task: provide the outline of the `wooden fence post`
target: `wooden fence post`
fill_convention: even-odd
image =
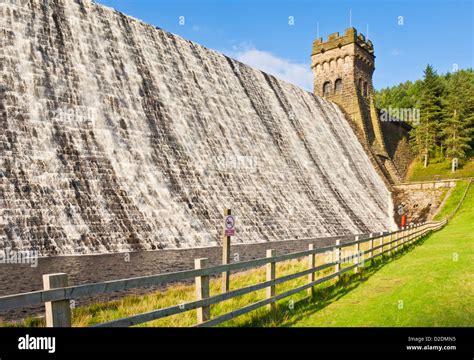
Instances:
[[[406,226],[402,227],[402,251],[405,247],[405,227]]]
[[[379,236],[380,238],[378,245],[378,246],[382,245],[382,247],[379,249],[378,254],[381,254],[383,252],[383,241],[384,235],[383,237],[384,232],[382,231],[381,231]]]
[[[227,236],[224,232],[223,239],[223,243],[222,264],[229,264],[230,262],[230,252],[231,240],[231,236]],[[224,271],[222,274],[222,293],[226,293],[229,289],[230,281],[230,276],[229,271]],[[224,218],[231,215],[231,209],[225,209],[224,212]]]
[[[60,300],[61,301],[47,302],[45,303],[46,313],[46,327],[71,327],[71,314],[70,299]],[[49,290],[57,288],[68,287],[68,275],[64,273],[56,273],[54,274],[49,274],[43,275],[43,282],[44,290]]]
[[[393,255],[392,254],[392,245],[393,247],[392,241],[394,240],[393,237],[393,233],[391,232],[389,236],[388,252],[389,256]]]
[[[312,254],[308,255],[308,269],[311,269],[315,267],[315,254]],[[308,283],[313,283],[315,280],[315,274],[316,273],[312,272],[308,275]],[[308,295],[312,297],[313,295],[314,297],[314,288],[313,286],[309,288],[308,289]],[[309,244],[308,250],[310,251],[314,250],[314,246],[313,244]]]
[[[341,258],[341,251],[339,247],[338,247],[340,244],[340,240],[336,240],[336,246],[334,249],[334,258],[337,263],[335,266],[335,273],[338,273],[340,270],[340,264],[339,262]],[[340,277],[341,276],[336,276],[336,281],[339,281]]]
[[[399,249],[398,250],[399,239],[398,241],[399,237],[399,233],[397,230],[394,235],[395,235],[394,238],[395,236],[394,242],[395,240],[393,247],[395,254]]]
[[[271,262],[266,265],[266,280],[268,281],[275,280],[276,270],[276,264],[275,262]],[[276,295],[275,289],[275,285],[273,285],[266,288],[266,297],[267,299],[271,298]],[[269,248],[266,252],[266,258],[270,258],[274,257],[274,250]],[[275,302],[271,302],[271,303],[267,305],[267,307],[270,311],[274,311],[276,309],[276,305]]]
[[[360,262],[360,243],[357,243],[355,246],[355,258],[357,265],[354,269],[354,273],[358,273],[359,272]],[[359,241],[359,236],[355,236],[355,241]]]
[[[380,234],[380,241],[379,245],[381,245],[381,247],[379,251],[379,254],[382,254],[384,249],[384,231],[381,231]]]
[[[209,287],[209,275],[205,275],[203,276],[199,276],[195,277],[196,300],[200,300],[204,299],[209,298],[210,294]],[[200,324],[209,320],[210,320],[210,306],[206,306],[197,308],[197,318],[198,324]],[[208,263],[208,258],[200,258],[195,260],[195,269],[203,269],[207,267]]]
[[[369,254],[369,258],[372,258],[373,254],[373,237],[372,239],[373,234],[371,233],[370,232],[369,239],[369,248],[370,252]]]

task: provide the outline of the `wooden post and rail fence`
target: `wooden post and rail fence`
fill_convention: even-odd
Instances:
[[[307,290],[309,295],[314,295],[314,286],[337,278],[350,271],[358,272],[364,263],[386,254],[392,254],[418,241],[427,235],[443,228],[459,209],[466,196],[471,183],[471,179],[456,209],[447,217],[442,220],[416,224],[391,232],[382,232],[378,235],[374,234],[362,239],[357,236],[354,241],[342,243],[338,239],[335,245],[316,248],[310,243],[308,250],[276,256],[273,249],[268,249],[265,258],[208,267],[208,260],[204,258],[195,260],[195,269],[177,272],[73,286],[68,286],[68,274],[48,274],[43,276],[44,290],[0,297],[0,311],[41,304],[45,304],[46,314],[46,323],[48,327],[71,327],[71,313],[70,300],[79,298],[144,287],[163,285],[195,278],[196,300],[96,325],[94,327],[128,327],[193,310],[197,312],[197,326],[214,326],[265,306],[271,310],[275,310],[277,301]],[[209,288],[210,276],[261,267],[266,266],[266,282],[226,291],[211,297]],[[218,303],[263,289],[266,289],[266,298],[211,319],[211,306]],[[276,263],[302,258],[307,258],[307,269],[299,272],[278,277],[276,273]],[[302,277],[307,277],[307,284],[276,294],[276,285]],[[317,265],[314,257],[318,254],[332,254],[323,264]],[[326,270],[322,277],[316,278],[316,273]],[[335,269],[332,273],[326,274],[329,268]],[[349,251],[344,251],[345,248],[353,248]]]

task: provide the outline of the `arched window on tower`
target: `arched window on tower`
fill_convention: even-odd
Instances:
[[[336,79],[335,84],[335,93],[337,94],[342,92],[342,79],[338,78],[340,79]]]
[[[331,93],[331,82],[328,81],[323,84],[323,96],[329,96]]]

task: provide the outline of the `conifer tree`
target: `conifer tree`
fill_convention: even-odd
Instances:
[[[395,86],[378,91],[376,95],[379,107],[384,109],[393,108],[417,108],[421,110],[421,118],[419,123],[409,122],[413,127],[410,134],[413,147],[416,153],[421,156],[427,165],[428,156],[436,155],[452,159],[456,158],[461,159],[474,156],[474,73],[473,69],[460,70],[440,76],[436,74],[431,66],[427,66],[424,79],[413,82],[408,81]]]
[[[420,103],[420,122],[412,132],[411,137],[412,144],[416,153],[423,157],[424,167],[427,167],[430,154],[435,148],[439,139],[438,135],[443,118],[443,86],[438,76],[431,65],[428,65],[424,71],[424,77],[422,85]]]
[[[443,122],[441,134],[443,137],[443,141],[446,147],[446,156],[452,159],[453,163],[453,171],[455,159],[462,159],[466,157],[468,150],[470,150],[473,136],[474,118],[474,101],[473,97],[474,91],[474,76],[473,72],[459,71],[448,77],[448,92],[445,121]]]

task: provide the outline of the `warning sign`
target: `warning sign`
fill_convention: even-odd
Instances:
[[[225,217],[225,236],[234,236],[235,234],[235,220],[234,216],[230,215]]]

